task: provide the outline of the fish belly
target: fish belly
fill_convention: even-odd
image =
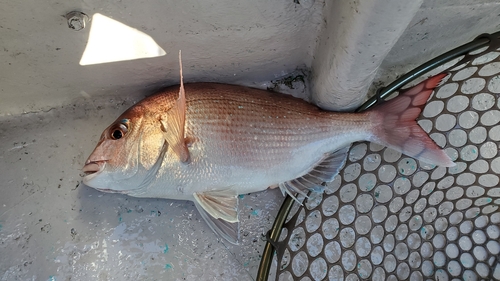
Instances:
[[[288,181],[305,175],[319,163],[326,153],[342,148],[354,141],[365,138],[364,134],[338,134],[325,139],[304,144],[293,148],[289,147],[278,149],[248,149],[243,155],[231,154],[231,150],[227,149],[223,146],[217,147],[205,146],[200,142],[190,147],[191,162],[187,164],[176,161],[174,155],[167,156],[164,164],[160,170],[158,180],[152,184],[149,188],[131,196],[167,198],[173,199],[192,200],[194,193],[217,190],[232,190],[236,194],[243,194],[261,191],[279,183]]]

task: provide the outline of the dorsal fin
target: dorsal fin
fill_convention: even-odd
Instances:
[[[320,191],[325,188],[321,185],[325,182],[331,182],[345,164],[350,145],[330,153],[326,154],[310,172],[302,177],[278,184],[283,194],[287,194],[299,202],[293,194],[297,193],[307,197],[307,192],[311,190]]]
[[[171,109],[167,112],[165,117],[160,117],[160,122],[162,126],[163,135],[169,146],[179,158],[181,162],[188,162],[190,157],[189,151],[186,144],[185,135],[185,126],[186,104],[185,92],[183,84],[182,64],[181,57],[181,51],[179,51],[180,77],[180,89],[178,98]]]

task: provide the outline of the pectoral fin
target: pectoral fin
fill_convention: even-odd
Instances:
[[[181,52],[179,52],[180,74],[180,79],[181,77],[179,96],[174,105],[165,115],[160,117],[160,121],[163,133],[163,135],[169,146],[182,162],[188,162],[190,157],[185,138],[185,126],[186,104],[185,92],[183,84],[183,80],[181,56]]]
[[[350,145],[330,153],[326,154],[312,170],[307,174],[301,177],[287,182],[279,183],[279,187],[283,194],[287,194],[298,201],[294,194],[297,193],[307,197],[307,192],[311,190],[321,191],[325,188],[321,185],[325,182],[331,182],[343,167],[345,164]]]

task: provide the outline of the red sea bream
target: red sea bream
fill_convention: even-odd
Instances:
[[[333,179],[344,164],[350,143],[358,141],[370,141],[384,145],[427,163],[448,167],[455,165],[450,159],[428,136],[415,121],[433,90],[445,75],[437,75],[410,89],[396,98],[363,113],[339,113],[325,111],[300,99],[272,92],[240,86],[209,83],[183,84],[181,71],[181,85],[151,96],[133,106],[125,112],[103,132],[97,146],[88,159],[83,169],[86,174],[83,180],[86,185],[105,192],[115,192],[137,197],[162,198],[192,200],[212,229],[231,242],[236,243],[238,238],[238,195],[265,190],[276,185],[289,194],[303,193]]]

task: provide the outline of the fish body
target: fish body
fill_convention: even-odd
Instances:
[[[272,185],[304,175],[327,153],[346,146],[355,140],[368,139],[372,125],[367,114],[341,114],[325,112],[299,99],[255,89],[219,84],[186,84],[186,136],[189,140],[190,163],[185,164],[167,152],[156,178],[149,186],[129,193],[134,196],[150,196],[177,199],[192,199],[192,193],[224,189],[232,189],[238,194],[260,191]],[[141,105],[156,112],[155,106],[164,102],[172,104],[177,96],[177,89],[173,88],[160,95],[146,99]],[[162,143],[162,136],[158,135],[157,145]]]
[[[423,161],[442,166],[453,166],[453,162],[427,135],[415,122],[433,89],[442,79],[442,74],[424,82],[397,98],[386,103],[376,109],[360,113],[339,113],[325,111],[298,98],[247,87],[211,83],[181,84],[181,89],[173,87],[143,100],[126,111],[104,131],[97,146],[86,162],[84,183],[101,191],[125,193],[129,196],[193,200],[204,218],[215,231],[233,243],[238,239],[238,223],[237,195],[264,190],[271,186],[278,186],[288,194],[303,193],[333,179],[344,164],[349,146],[352,142],[366,140],[386,145]]]

